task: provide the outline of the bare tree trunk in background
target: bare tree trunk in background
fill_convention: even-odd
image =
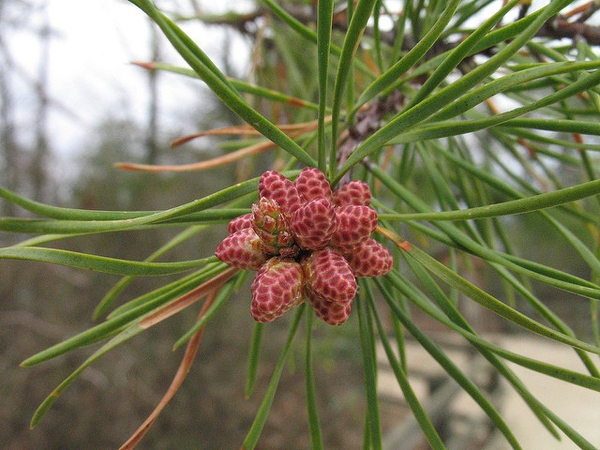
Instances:
[[[2,68],[0,71],[0,155],[2,158],[0,165],[0,183],[13,191],[18,189],[18,154],[17,143],[15,137],[15,123],[12,92],[10,82],[10,69],[12,62],[8,48],[5,43],[2,35],[0,33],[0,64]],[[15,215],[16,206],[9,202],[2,202],[1,214],[11,216]],[[0,18],[4,16],[3,10],[5,9],[6,1],[0,0]],[[6,28],[0,27],[1,30]]]
[[[196,15],[200,15],[202,13],[202,9],[200,5],[197,0],[190,0],[190,3],[193,10]]]
[[[158,110],[159,108],[158,71],[154,70],[147,71],[148,77],[148,92],[149,96],[146,138],[146,160],[147,164],[154,164],[157,162],[159,150],[158,137]],[[160,57],[160,38],[157,30],[153,23],[149,22],[150,29],[151,49],[150,61],[157,61]]]
[[[48,94],[48,76],[50,49],[51,33],[49,20],[45,4],[41,12],[43,20],[39,33],[40,53],[40,59],[38,67],[38,73],[36,85],[38,100],[35,121],[35,144],[33,156],[30,167],[30,174],[32,182],[33,193],[33,197],[41,201],[49,199],[47,194],[48,188],[47,163],[49,155],[48,122],[49,99]]]
[[[17,143],[15,139],[15,128],[13,103],[9,77],[6,70],[0,70],[0,152],[3,160],[0,166],[0,183],[8,188],[14,191],[18,190],[18,183],[19,179],[18,174],[19,170],[17,165],[18,155]],[[16,206],[10,202],[2,202],[2,215],[9,216],[15,215]],[[3,51],[0,56],[4,69],[8,65]]]

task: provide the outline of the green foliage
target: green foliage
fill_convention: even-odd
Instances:
[[[202,80],[217,98],[262,137],[239,138],[236,149],[271,141],[278,150],[262,158],[292,179],[304,165],[320,167],[334,184],[353,178],[366,180],[374,194],[373,205],[379,211],[381,241],[394,248],[396,263],[390,275],[363,282],[352,313],[358,317],[342,327],[327,329],[327,335],[348,333],[360,337],[366,413],[363,447],[377,449],[383,446],[382,413],[378,398],[376,345],[380,342],[407,403],[432,448],[444,449],[444,442],[413,390],[404,361],[404,341],[411,335],[480,407],[515,450],[521,447],[498,409],[467,372],[456,365],[410,313],[417,310],[465,341],[518,393],[552,435],[559,429],[582,449],[595,447],[541,403],[507,365],[507,361],[563,381],[600,393],[600,373],[592,356],[600,354],[598,311],[600,269],[599,208],[600,64],[595,39],[600,31],[585,21],[597,6],[575,12],[572,0],[553,0],[534,12],[518,0],[506,3],[483,1],[404,1],[400,12],[386,1],[362,0],[345,3],[321,0],[315,8],[296,9],[265,0],[259,13],[263,29],[255,34],[256,84],[227,77],[177,23],[191,18],[168,17],[149,0],[129,0],[152,19],[190,67],[157,62],[148,67]],[[206,313],[175,344],[179,347],[212,323],[212,316],[238,293],[245,274],[231,274],[212,254],[213,248],[202,248],[197,259],[174,262],[157,262],[168,251],[244,213],[256,197],[259,171],[246,180],[182,205],[156,211],[99,211],[61,208],[31,201],[0,187],[1,198],[34,214],[36,218],[0,217],[0,230],[7,233],[26,233],[34,237],[0,249],[0,259],[22,259],[120,275],[124,277],[100,302],[94,315],[103,317],[135,277],[190,273],[114,308],[105,321],[24,361],[23,365],[35,365],[93,343],[104,343],[46,399],[32,420],[34,426],[67,386],[101,356],[177,312],[184,298],[192,303],[209,294]],[[255,449],[268,418],[283,370],[305,320],[304,363],[308,425],[313,449],[325,448],[318,407],[319,385],[314,373],[317,326],[308,307],[293,311],[288,336],[242,448]],[[459,305],[458,298],[479,304],[502,319],[500,329],[538,335],[574,349],[588,373],[582,373],[517,354],[487,340]],[[143,261],[132,261],[48,246],[79,236],[130,231],[142,232],[166,228],[184,228]],[[557,292],[572,294],[573,302],[589,302],[588,333],[577,334],[567,318],[553,311]],[[543,260],[536,260],[528,249],[539,228],[553,231],[556,248],[567,249],[578,261],[578,273],[569,272],[563,258],[550,247],[542,249]],[[251,341],[246,393],[251,396],[255,389],[264,325],[257,325]],[[243,29],[248,16],[231,15],[195,17]],[[470,281],[471,264],[481,264],[490,277],[480,286]],[[568,41],[573,24],[581,25],[585,33]],[[390,31],[380,28],[384,18],[394,25]],[[293,132],[283,127],[285,121],[298,126]]]

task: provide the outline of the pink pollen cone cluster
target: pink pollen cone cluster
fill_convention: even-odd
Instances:
[[[253,205],[251,213],[232,220],[229,225],[229,234],[216,249],[216,257],[234,267],[258,271],[251,287],[252,293],[251,315],[257,322],[271,322],[305,300],[310,304],[319,318],[332,325],[342,325],[348,318],[357,288],[356,277],[371,277],[385,274],[391,270],[394,261],[388,250],[371,237],[378,223],[376,211],[369,206],[371,195],[368,185],[361,181],[352,181],[333,192],[324,174],[316,168],[307,168],[301,172],[294,183],[276,171],[264,172],[259,183],[259,202]]]

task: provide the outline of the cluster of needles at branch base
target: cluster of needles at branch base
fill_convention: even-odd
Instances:
[[[258,271],[251,286],[252,295],[251,314],[257,322],[271,322],[305,300],[309,303],[319,318],[331,325],[342,325],[348,318],[357,288],[356,277],[371,277],[385,274],[392,269],[393,258],[387,249],[371,237],[378,223],[377,213],[370,205],[371,193],[367,184],[361,181],[352,181],[333,192],[324,174],[316,168],[306,168],[294,182],[277,172],[269,170],[262,175],[259,184],[259,200],[252,208],[252,212],[232,220],[229,225],[229,234],[216,249],[216,256],[225,263],[238,268]]]

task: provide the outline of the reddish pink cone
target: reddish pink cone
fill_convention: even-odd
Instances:
[[[254,319],[259,322],[269,322],[274,320],[282,315],[290,309],[303,301],[303,295],[302,288],[304,283],[302,270],[300,264],[292,260],[288,260],[277,258],[271,258],[259,271],[253,281],[251,287],[252,294],[251,313]]]
[[[334,326],[341,325],[347,321],[351,312],[352,302],[342,303],[337,303],[328,301],[315,295],[310,295],[308,299],[316,315],[321,319],[327,323]]]
[[[296,244],[306,250],[316,250],[325,247],[330,241],[332,236],[336,229],[335,211],[333,206],[330,201],[325,198],[316,198],[296,210],[290,222],[290,229],[295,239]]]
[[[393,265],[393,257],[387,249],[373,238],[369,238],[368,240],[360,245],[344,256],[353,270],[356,277],[371,277],[385,275],[390,271]]]
[[[290,217],[296,209],[301,205],[301,200],[295,185],[287,178],[278,172],[274,171],[267,171],[261,176],[258,187],[259,189],[259,196],[275,201],[279,205],[281,212]]]
[[[376,211],[369,207],[362,205],[350,205],[336,208],[337,231],[333,234],[331,241],[331,245],[342,250],[342,254],[350,250],[369,239],[377,226],[378,220]]]
[[[230,235],[217,248],[216,257],[235,267],[259,271],[251,286],[252,292],[251,313],[256,321],[271,322],[305,299],[309,301],[317,316],[331,325],[340,325],[348,319],[357,288],[356,277],[371,277],[385,274],[391,270],[393,263],[392,256],[386,248],[370,237],[377,227],[377,212],[369,207],[371,195],[368,185],[361,181],[352,181],[333,192],[324,174],[314,167],[302,171],[294,183],[278,172],[270,171],[263,173],[259,183],[259,202],[253,206],[253,212],[232,220],[229,226]]]
[[[363,181],[356,180],[348,183],[333,192],[332,199],[333,203],[337,206],[359,205],[370,206],[371,194],[369,186]]]
[[[303,201],[308,202],[314,199],[320,198],[324,198],[331,201],[332,193],[331,187],[324,174],[319,169],[311,167],[303,170],[299,175],[294,183]]]
[[[348,263],[341,254],[330,248],[326,247],[325,249],[314,251],[302,264],[307,285],[305,286],[311,294],[328,301],[339,303],[348,303],[353,299],[356,293],[357,286],[355,277]]]
[[[252,227],[252,222],[253,214],[249,213],[238,217],[231,220],[228,226],[228,231],[230,235],[242,229]]]
[[[250,270],[258,270],[267,260],[267,258],[262,250],[263,243],[252,228],[244,228],[225,238],[216,249],[215,254],[220,260],[234,267]]]

